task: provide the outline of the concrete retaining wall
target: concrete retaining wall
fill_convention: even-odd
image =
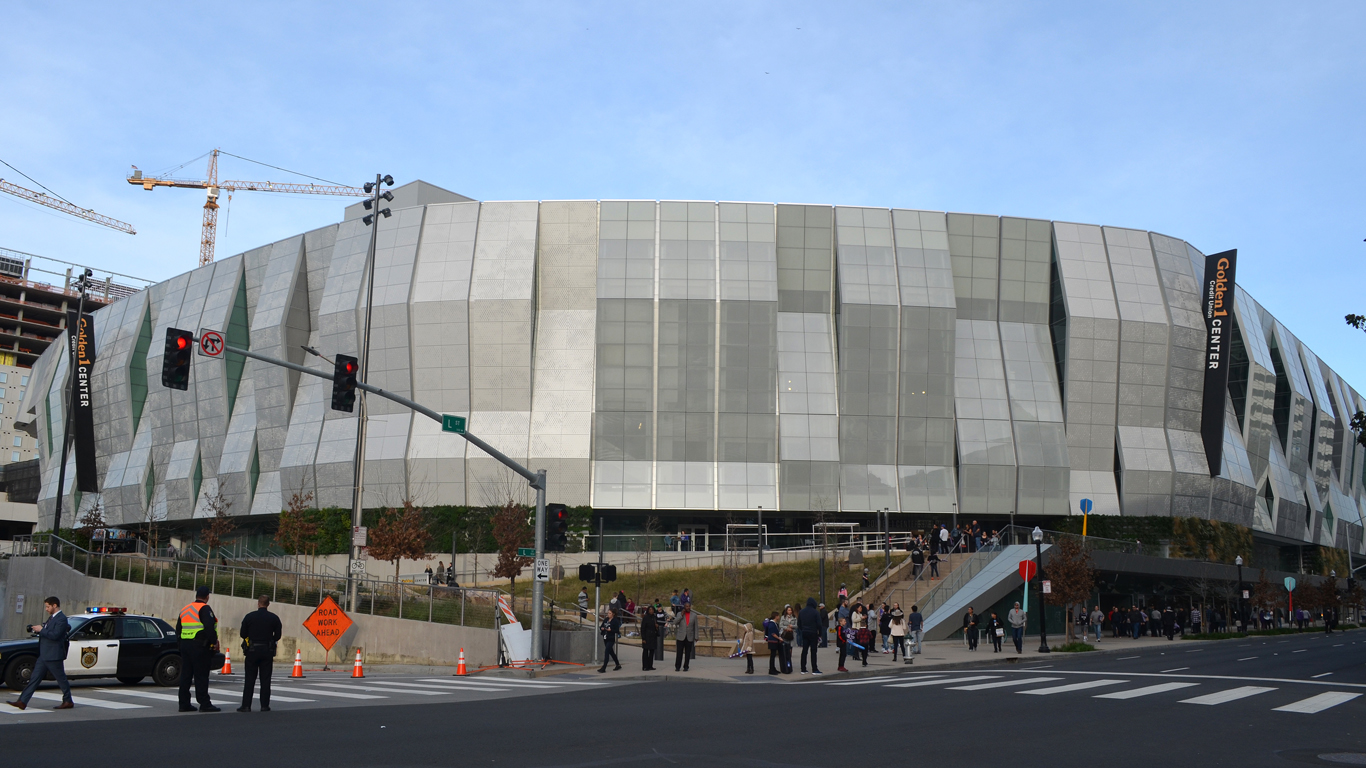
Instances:
[[[28,557],[8,560],[8,578],[0,589],[5,598],[0,616],[0,638],[24,637],[23,626],[42,622],[44,597],[58,595],[68,616],[83,612],[87,606],[100,605],[125,607],[131,612],[160,617],[174,624],[179,609],[194,597],[188,591],[88,577],[50,558]],[[351,616],[355,623],[332,649],[330,663],[351,665],[357,648],[361,649],[367,664],[391,663],[430,666],[454,666],[463,647],[469,666],[480,666],[496,664],[497,636],[494,630],[363,615]],[[301,626],[314,608],[275,603],[270,609],[280,617],[285,629],[276,664],[291,664],[296,648],[302,649],[305,663],[311,666],[324,662],[324,648]],[[240,652],[238,628],[245,614],[256,609],[255,600],[216,595],[209,600],[221,623],[220,634],[225,646]],[[15,613],[15,601],[20,594],[26,598],[23,613]]]

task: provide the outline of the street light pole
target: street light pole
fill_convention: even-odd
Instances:
[[[1040,637],[1041,643],[1039,653],[1051,653],[1046,636],[1046,601],[1042,586],[1043,577],[1041,548],[1043,533],[1040,527],[1036,526],[1032,532],[1032,537],[1036,547],[1036,556],[1038,565],[1037,574],[1040,582],[1039,595],[1040,619]]]
[[[1246,620],[1243,593],[1244,593],[1244,585],[1242,571],[1243,559],[1240,555],[1235,558],[1235,564],[1238,570],[1238,583],[1237,587],[1238,595],[1238,627],[1242,633],[1246,634]]]
[[[764,550],[764,534],[762,510],[762,506],[758,506],[758,564],[763,564]]]

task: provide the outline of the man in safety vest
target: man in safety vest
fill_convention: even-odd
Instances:
[[[179,685],[179,712],[197,711],[190,703],[190,686],[193,679],[199,712],[217,712],[222,710],[211,703],[208,688],[211,658],[219,645],[216,631],[217,619],[208,604],[209,586],[199,586],[196,590],[196,600],[181,609],[177,623],[177,633],[182,664]]]

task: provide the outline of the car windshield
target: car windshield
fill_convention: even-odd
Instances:
[[[71,632],[75,632],[90,619],[84,616],[74,616],[68,618],[69,627]]]

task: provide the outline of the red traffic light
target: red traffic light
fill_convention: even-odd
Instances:
[[[178,336],[175,341],[178,349],[184,349],[188,346],[190,342],[188,338],[184,336]]]
[[[352,361],[346,361],[343,365],[344,369],[347,374],[352,373],[356,371],[357,367],[356,363]]]

